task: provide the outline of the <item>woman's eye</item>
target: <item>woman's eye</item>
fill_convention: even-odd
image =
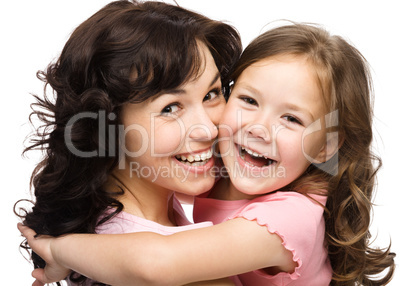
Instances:
[[[293,116],[289,115],[287,115],[283,117],[285,120],[291,123],[295,123],[301,125],[302,125],[301,121],[297,118]]]
[[[253,105],[259,106],[258,105],[257,101],[252,98],[248,97],[247,97],[243,96],[245,97],[241,97],[239,98],[248,104]]]
[[[212,90],[206,95],[205,96],[203,100],[204,101],[209,101],[214,99],[218,97],[219,97],[219,96],[221,92],[219,89],[214,89],[216,90]]]
[[[171,104],[167,106],[162,109],[161,114],[166,115],[174,113],[178,111],[179,109],[179,108],[178,104]]]

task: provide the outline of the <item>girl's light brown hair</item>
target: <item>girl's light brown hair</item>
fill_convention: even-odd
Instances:
[[[372,134],[372,97],[371,78],[368,64],[360,52],[341,37],[331,35],[325,30],[316,26],[295,23],[270,30],[256,38],[244,51],[232,77],[234,82],[247,67],[260,60],[281,55],[292,55],[305,57],[315,70],[329,112],[336,112],[338,123],[330,132],[337,132],[339,149],[336,155],[323,164],[319,165],[312,164],[300,178],[282,190],[291,190],[306,193],[318,193],[324,186],[327,191],[328,199],[325,212],[326,230],[326,241],[333,272],[331,285],[385,285],[391,280],[395,267],[394,258],[395,254],[390,253],[390,246],[386,249],[376,249],[369,246],[370,233],[369,228],[372,209],[372,195],[377,171],[381,164],[381,160],[371,152]],[[381,279],[372,277],[382,272],[387,270]]]

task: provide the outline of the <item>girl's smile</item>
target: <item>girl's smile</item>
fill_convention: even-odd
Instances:
[[[238,152],[237,154],[240,156],[239,160],[242,165],[251,167],[252,168],[263,168],[268,167],[276,163],[277,161],[268,157],[268,156],[263,155],[251,150],[246,147],[242,146],[240,146],[236,144]]]
[[[260,61],[246,68],[236,82],[224,112],[220,127],[220,148],[223,160],[228,170],[233,185],[240,191],[249,195],[264,194],[282,188],[300,176],[311,163],[310,158],[319,159],[325,151],[325,128],[321,128],[317,131],[307,135],[308,126],[325,116],[326,109],[322,94],[317,82],[315,71],[304,57],[281,56]]]

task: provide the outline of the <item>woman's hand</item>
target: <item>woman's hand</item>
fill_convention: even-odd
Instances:
[[[59,238],[52,237],[43,235],[43,236],[34,237],[36,234],[34,230],[30,229],[30,228],[19,223],[17,226],[23,236],[26,238],[29,245],[36,254],[46,261],[46,265],[44,269],[38,268],[33,271],[32,275],[36,280],[31,286],[43,286],[47,283],[57,282],[66,278],[71,271],[71,270],[56,262],[52,250],[52,242]]]

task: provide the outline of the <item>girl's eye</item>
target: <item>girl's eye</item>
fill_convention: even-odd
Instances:
[[[204,101],[208,101],[212,100],[216,98],[221,94],[221,90],[219,89],[213,89],[215,90],[211,90],[207,95],[206,94],[203,100]]]
[[[239,98],[248,104],[258,106],[258,105],[257,101],[252,98],[244,96]]]
[[[172,104],[171,104],[163,108],[161,112],[162,115],[167,115],[177,112],[179,109],[179,105],[176,103]]]
[[[290,115],[287,115],[283,117],[285,120],[291,123],[295,123],[299,125],[302,125],[302,123],[299,119],[295,117]]]

